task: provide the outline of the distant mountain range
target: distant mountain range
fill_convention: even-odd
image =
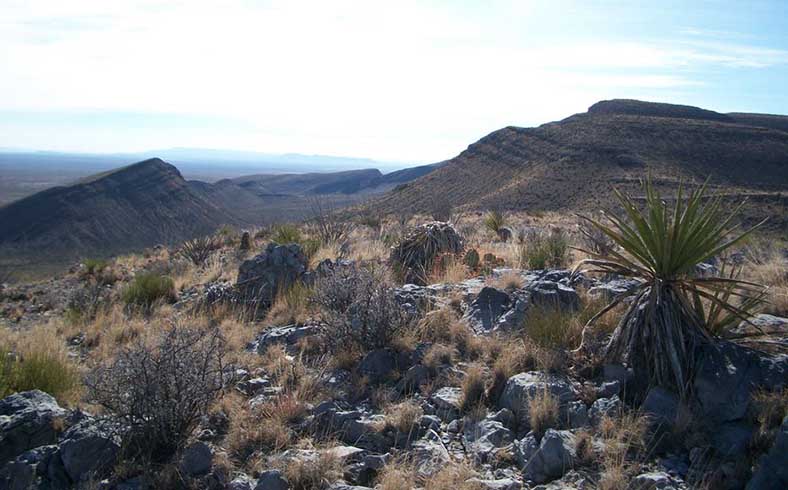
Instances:
[[[152,158],[134,164],[88,176],[71,185],[54,187],[0,207],[0,251],[7,256],[34,258],[39,261],[65,262],[79,257],[100,256],[131,251],[158,244],[173,244],[195,236],[211,233],[224,224],[246,227],[303,218],[310,211],[315,198],[324,200],[324,206],[338,207],[356,203],[434,170],[441,164],[418,167],[385,174],[375,168],[329,173],[283,174],[263,174],[223,180],[212,183],[185,179],[176,167],[158,158]]]
[[[436,199],[445,200],[457,209],[498,209],[567,212],[613,206],[612,187],[616,186],[637,195],[639,180],[649,175],[659,188],[672,192],[681,180],[698,183],[709,178],[713,191],[732,201],[749,198],[743,214],[747,223],[769,216],[769,229],[783,232],[788,229],[788,116],[737,113],[723,114],[693,107],[615,99],[596,103],[587,112],[534,128],[505,127],[486,136],[449,161],[387,173],[371,168],[325,173],[266,173],[231,177],[212,182],[185,179],[176,167],[156,157],[85,178],[74,184],[55,187],[0,207],[0,257],[24,257],[27,262],[59,261],[131,251],[160,243],[172,244],[194,236],[209,233],[224,224],[243,226],[299,219],[309,212],[311,200],[319,196],[335,205],[372,210],[382,214],[408,211],[429,213]]]

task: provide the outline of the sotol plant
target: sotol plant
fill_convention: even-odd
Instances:
[[[641,284],[635,292],[635,300],[621,319],[606,349],[607,360],[629,363],[638,375],[655,384],[673,388],[684,396],[690,382],[697,348],[701,342],[713,341],[706,311],[710,308],[728,313],[745,320],[749,313],[742,307],[763,294],[763,286],[731,277],[698,277],[694,270],[697,264],[717,255],[745,238],[754,228],[741,233],[732,222],[742,205],[731,211],[722,205],[721,198],[706,198],[704,184],[684,198],[680,185],[674,205],[670,208],[648,180],[643,186],[645,193],[645,205],[642,210],[631,197],[614,190],[626,215],[626,219],[613,213],[606,214],[611,224],[605,225],[590,217],[581,217],[611,239],[621,250],[611,249],[604,255],[582,250],[590,256],[578,264],[574,271],[582,269],[615,274],[639,280]],[[623,299],[618,298],[589,320],[586,328]]]

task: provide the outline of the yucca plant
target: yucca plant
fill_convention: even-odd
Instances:
[[[643,185],[646,200],[642,210],[630,196],[613,189],[627,218],[608,212],[609,225],[584,215],[580,217],[610,238],[619,247],[600,254],[582,249],[589,257],[578,264],[574,271],[585,270],[614,274],[639,280],[641,284],[635,291],[635,300],[621,319],[606,348],[605,355],[608,361],[627,362],[639,377],[648,379],[650,383],[675,389],[683,397],[691,380],[697,347],[703,342],[712,341],[714,332],[709,327],[709,319],[719,319],[722,311],[746,322],[748,315],[745,307],[763,294],[764,286],[740,280],[737,276],[717,277],[699,277],[695,272],[696,265],[740,242],[762,223],[743,232],[732,223],[742,204],[732,210],[723,206],[720,198],[706,198],[706,183],[684,198],[681,184],[672,208],[664,201],[648,179]],[[623,299],[617,298],[587,322],[586,328]]]
[[[222,245],[219,238],[212,236],[204,236],[185,241],[178,252],[181,256],[189,260],[195,265],[200,266],[204,265],[213,252],[219,249]]]
[[[502,211],[497,209],[492,210],[488,211],[484,218],[483,223],[486,228],[497,235],[500,235],[501,229],[505,227],[507,223],[506,217]]]

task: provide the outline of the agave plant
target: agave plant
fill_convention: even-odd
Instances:
[[[621,319],[606,348],[605,355],[608,361],[627,362],[639,377],[648,379],[650,383],[676,389],[683,397],[692,378],[696,349],[702,342],[711,342],[721,321],[748,320],[748,309],[763,299],[764,287],[729,274],[722,277],[700,277],[695,271],[698,264],[740,242],[763,222],[743,232],[733,222],[742,204],[733,210],[723,208],[721,198],[706,198],[706,183],[684,198],[681,184],[673,207],[663,201],[649,179],[643,185],[646,203],[642,210],[631,197],[614,190],[627,218],[606,212],[609,225],[587,216],[580,217],[612,240],[618,246],[602,254],[582,249],[589,257],[579,263],[575,269],[616,274],[638,280],[640,285],[635,292],[635,300]],[[598,318],[618,304],[624,298],[617,298],[587,322],[586,329]]]

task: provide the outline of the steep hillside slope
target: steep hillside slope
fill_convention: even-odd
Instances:
[[[202,233],[207,233],[224,223],[237,223],[239,219],[195,189],[184,179],[175,167],[159,159],[152,159],[93,176],[73,185],[49,189],[0,208],[0,246],[20,252],[41,253],[47,256],[105,254],[136,249],[158,243],[174,242]]]
[[[700,182],[710,177],[712,186],[732,199],[748,196],[747,216],[750,220],[760,216],[772,216],[770,226],[786,228],[785,208],[788,190],[788,132],[781,129],[788,121],[788,117],[751,114],[722,114],[691,107],[623,100],[597,102],[588,112],[535,128],[508,127],[489,134],[437,170],[380,198],[372,205],[385,212],[406,208],[419,212],[428,210],[433,196],[440,194],[456,206],[470,209],[496,207],[523,210],[587,210],[612,204],[612,185],[637,193],[637,181],[649,173],[661,187],[674,188],[680,179]]]

